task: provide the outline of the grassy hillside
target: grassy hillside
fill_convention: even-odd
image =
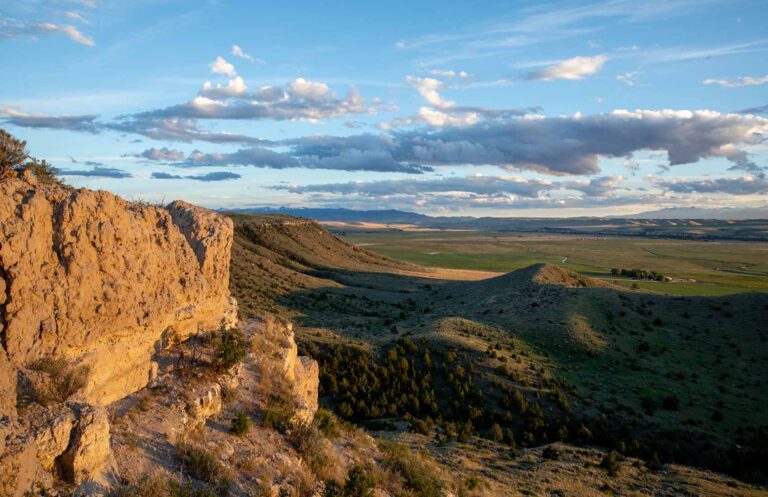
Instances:
[[[625,288],[611,281],[598,280],[551,265],[535,265],[506,275],[479,281],[448,281],[413,265],[394,261],[350,245],[311,222],[237,214],[231,285],[244,314],[266,310],[291,315],[302,326],[298,333],[303,349],[320,360],[324,401],[343,417],[373,427],[429,433],[445,442],[478,436],[503,442],[513,451],[559,440],[602,445],[652,462],[675,461],[705,466],[755,480],[764,480],[768,427],[768,375],[768,330],[760,324],[768,321],[768,293],[749,293],[719,297],[676,297]]]

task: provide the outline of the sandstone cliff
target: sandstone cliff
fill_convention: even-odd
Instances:
[[[183,202],[175,202],[166,208],[131,203],[106,192],[37,185],[31,177],[0,182],[0,331],[5,352],[15,367],[23,367],[40,358],[49,356],[64,357],[88,367],[91,372],[83,395],[90,403],[107,404],[147,385],[155,369],[152,358],[158,351],[195,333],[233,324],[236,318],[228,287],[232,226],[231,220]]]
[[[164,208],[127,202],[109,193],[38,184],[34,177],[24,172],[17,177],[0,179],[0,496],[20,496],[52,487],[54,476],[78,487],[78,493],[99,494],[116,481],[116,466],[111,447],[110,423],[104,406],[143,388],[158,374],[157,358],[162,351],[199,333],[234,326],[237,318],[236,302],[229,294],[229,263],[233,232],[230,219],[180,201]]]

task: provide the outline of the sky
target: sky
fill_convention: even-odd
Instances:
[[[50,161],[69,185],[112,191],[130,200],[165,202],[182,199],[212,208],[311,207],[407,210],[436,215],[567,217],[618,215],[670,207],[768,207],[768,5],[765,0],[690,0],[522,2],[518,1],[327,1],[269,2],[209,0],[0,0],[0,127],[26,141],[32,156]]]

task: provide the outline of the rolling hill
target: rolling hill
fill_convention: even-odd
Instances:
[[[235,226],[231,287],[244,313],[272,312],[292,317],[300,326],[297,335],[303,349],[321,362],[321,395],[343,417],[375,429],[431,433],[445,442],[478,436],[506,443],[511,449],[538,446],[555,441],[599,445],[649,462],[674,461],[710,468],[755,481],[765,481],[768,384],[768,331],[760,324],[768,321],[768,295],[755,293],[717,297],[671,297],[623,288],[543,263],[497,277],[467,281],[445,278],[442,272],[385,258],[348,244],[314,222],[290,217],[234,214]]]

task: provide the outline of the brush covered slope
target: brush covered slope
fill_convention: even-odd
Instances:
[[[312,223],[280,218],[239,214],[234,217],[236,234],[231,285],[243,309],[268,305],[273,311],[293,316],[301,326],[296,333],[302,349],[320,362],[322,401],[341,416],[385,435],[407,432],[427,433],[445,445],[483,439],[505,444],[510,454],[558,441],[599,446],[624,456],[642,458],[651,468],[674,461],[724,472],[752,482],[765,482],[768,384],[762,380],[768,372],[768,331],[760,324],[768,321],[768,298],[764,293],[721,297],[670,297],[618,287],[553,266],[537,265],[495,278],[477,281],[454,281],[438,278],[439,274],[367,253],[364,248],[350,246]],[[316,244],[317,239],[333,240],[333,252],[324,253],[330,245]],[[259,287],[253,287],[253,266],[259,267]],[[246,226],[256,223],[260,228],[256,236]],[[279,231],[279,238],[262,234]]]

